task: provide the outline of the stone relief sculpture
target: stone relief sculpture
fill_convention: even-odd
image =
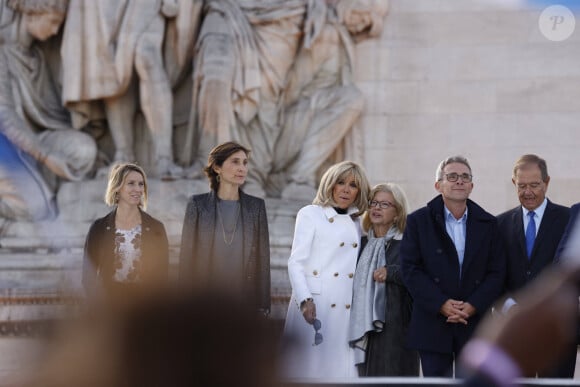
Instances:
[[[61,106],[59,92],[49,71],[44,55],[34,43],[48,38],[57,33],[65,17],[67,0],[10,0],[2,3],[3,21],[10,20],[2,26],[2,42],[0,51],[0,218],[30,220],[51,219],[56,213],[54,194],[58,186],[57,177],[74,181],[80,180],[92,169],[97,150],[93,137],[72,128],[68,111]],[[11,18],[5,17],[10,12]]]
[[[287,177],[282,188],[282,198],[314,198],[316,173],[328,158],[332,155],[352,129],[364,108],[364,97],[353,81],[354,49],[353,41],[369,37],[376,36],[381,32],[388,5],[388,1],[352,1],[340,0],[335,3],[328,3],[324,25],[313,31],[312,35],[305,38],[288,79],[283,98],[284,114],[281,134],[276,143],[273,173],[284,173]]]
[[[288,75],[303,35],[304,19],[322,2],[306,0],[271,0],[263,1],[207,0],[204,7],[204,17],[195,52],[194,85],[189,137],[193,148],[183,156],[185,162],[190,161],[194,154],[205,155],[214,144],[232,139],[251,147],[252,171],[247,180],[245,191],[264,197],[264,190],[273,164],[275,143],[280,133],[281,98]]]
[[[336,156],[337,150],[358,137],[352,130],[364,106],[362,94],[353,83],[354,42],[380,34],[388,2],[380,0],[0,0],[2,7],[0,18],[0,109],[2,164],[0,217],[12,219],[40,219],[54,216],[55,179],[46,179],[47,171],[60,178],[77,181],[94,172],[95,155],[107,154],[107,162],[138,159],[136,149],[143,140],[139,126],[143,122],[152,145],[150,174],[154,177],[180,177],[185,166],[189,177],[201,176],[199,162],[216,143],[233,140],[250,145],[253,166],[245,191],[263,196],[310,199],[315,187],[316,171]],[[57,82],[35,43],[57,33],[67,11],[66,22],[59,42],[60,59]],[[99,126],[109,133],[113,147],[96,146],[90,129]],[[27,198],[43,198],[27,202],[20,188],[26,185]],[[6,166],[19,164],[24,172],[15,173],[18,168]],[[58,141],[59,136],[66,136],[66,142]]]
[[[153,142],[153,169],[150,175],[160,177],[173,177],[181,175],[181,168],[174,164],[173,140],[173,104],[172,85],[180,76],[181,70],[190,63],[193,43],[201,1],[180,0],[71,0],[61,51],[63,60],[63,99],[65,106],[72,110],[80,121],[95,118],[98,108],[88,102],[101,102],[115,148],[114,161],[135,161],[135,116],[138,109],[142,111]],[[172,62],[167,63],[164,50],[169,50],[165,44],[166,31],[172,31],[173,45],[169,48],[182,49],[172,57]]]
[[[202,156],[212,144],[230,139],[249,144],[252,149],[253,173],[248,179],[246,190],[260,196],[313,197],[316,179],[315,172],[332,153],[347,134],[360,114],[364,104],[362,95],[352,82],[353,40],[368,36],[375,36],[382,31],[382,18],[386,15],[387,1],[344,0],[332,1],[317,0],[261,1],[208,0],[205,5],[204,18],[195,54],[193,103],[190,136],[192,147],[183,157],[186,162],[191,160],[197,148]]]

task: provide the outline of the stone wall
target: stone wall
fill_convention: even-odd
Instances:
[[[418,208],[436,194],[433,187],[435,170],[439,161],[449,155],[462,154],[472,163],[475,187],[471,197],[495,215],[518,204],[511,180],[512,163],[523,153],[536,153],[547,160],[551,181],[548,196],[552,201],[567,205],[580,201],[580,174],[576,166],[580,163],[580,83],[580,34],[579,28],[566,40],[554,43],[543,36],[538,26],[538,19],[545,6],[536,5],[504,6],[511,1],[391,0],[391,7],[381,39],[363,42],[357,45],[358,85],[365,92],[367,103],[361,126],[366,150],[365,164],[372,182],[393,181],[401,184],[408,194],[412,209]]]

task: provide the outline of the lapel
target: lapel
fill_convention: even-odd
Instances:
[[[152,225],[151,218],[144,210],[140,209],[142,224],[142,245],[144,251],[148,251],[151,249],[159,248],[159,246],[155,246],[151,245],[156,239],[151,236],[152,232]],[[144,257],[147,254],[143,254]]]
[[[528,261],[527,253],[526,249],[525,232],[523,225],[523,211],[521,206],[517,206],[513,211],[512,216],[512,223],[513,237],[517,244],[520,256],[524,258],[527,263]]]
[[[203,200],[203,196],[199,198],[198,203],[199,212],[197,215],[198,218],[197,221],[199,225],[200,234],[208,234],[208,236],[204,236],[200,242],[206,241],[206,244],[209,240],[213,240],[213,236],[215,228],[215,224],[217,217],[217,195],[212,189],[207,195],[207,200]]]
[[[105,226],[106,230],[114,230],[115,228],[115,221],[117,208],[115,207],[112,211],[107,214],[105,218]]]
[[[433,218],[436,225],[439,229],[439,234],[443,236],[445,242],[443,247],[445,250],[445,255],[449,257],[453,260],[458,263],[458,257],[456,249],[451,238],[447,232],[445,220],[444,202],[441,195],[435,199],[431,202],[432,206],[431,209]]]
[[[489,236],[490,222],[494,218],[477,204],[471,200],[467,198],[467,212],[465,252],[463,262],[461,279],[465,278],[465,273],[469,269],[472,262],[488,252],[490,247],[486,246],[482,246]]]
[[[556,216],[552,210],[552,206],[550,201],[548,199],[546,208],[539,226],[534,245],[532,252],[532,259],[533,259],[539,246],[541,246],[543,242],[547,237],[550,233],[551,227],[553,223],[556,219]]]
[[[464,276],[465,272],[469,267],[474,258],[480,250],[482,242],[487,233],[482,232],[479,222],[479,215],[477,209],[468,198],[467,203],[467,214],[465,242],[465,249],[462,267],[462,279]]]
[[[243,251],[244,261],[246,261],[249,256],[249,252],[251,252],[252,242],[254,238],[254,232],[258,227],[254,227],[253,222],[257,215],[256,213],[257,209],[254,209],[250,197],[240,190],[239,193],[240,198],[241,214],[241,229],[243,241]]]

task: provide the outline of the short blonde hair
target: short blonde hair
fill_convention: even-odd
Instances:
[[[409,204],[404,190],[398,185],[394,183],[382,183],[373,187],[369,195],[369,200],[373,200],[375,196],[378,192],[383,192],[392,193],[394,200],[394,204],[397,216],[394,225],[401,233],[405,231],[407,217],[409,210]],[[372,225],[370,220],[369,211],[367,210],[363,216],[362,224],[365,232],[368,232]]]
[[[361,166],[354,162],[350,161],[344,161],[330,166],[322,177],[316,196],[313,202],[314,205],[331,206],[336,207],[337,205],[333,198],[333,191],[334,187],[340,180],[345,179],[348,175],[353,175],[356,184],[359,189],[357,196],[353,204],[357,207],[359,211],[356,215],[360,215],[368,208],[368,195],[370,190],[370,186],[364,170]]]
[[[105,203],[109,206],[113,206],[117,204],[118,201],[117,196],[119,191],[125,182],[127,175],[131,172],[137,172],[143,177],[144,189],[142,197],[140,202],[139,207],[145,210],[147,206],[148,194],[148,187],[146,175],[143,169],[138,165],[131,163],[120,163],[113,166],[110,171],[109,176],[108,183],[104,199]]]

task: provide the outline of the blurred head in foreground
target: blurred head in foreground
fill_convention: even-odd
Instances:
[[[40,371],[35,377],[32,386],[86,387],[93,386],[123,387],[172,386],[242,386],[255,387],[276,385],[275,354],[276,341],[273,334],[273,328],[268,320],[251,312],[247,306],[231,302],[229,298],[218,292],[191,295],[164,295],[131,305],[114,313],[79,321],[50,352]]]

